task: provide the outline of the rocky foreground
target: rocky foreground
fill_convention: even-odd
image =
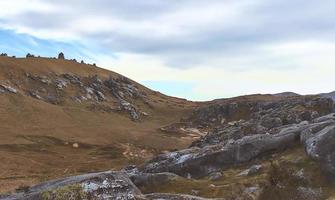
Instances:
[[[188,118],[182,119],[180,123],[171,125],[161,130],[166,131],[170,129],[182,131],[186,130],[201,133],[202,137],[197,140],[187,149],[169,152],[156,157],[141,166],[129,166],[120,171],[109,171],[72,177],[48,182],[32,187],[21,188],[17,193],[0,197],[5,200],[24,199],[135,199],[204,199],[199,191],[192,189],[189,194],[163,193],[150,192],[152,188],[159,187],[165,188],[174,185],[173,191],[180,191],[180,187],[188,187],[188,184],[198,185],[206,180],[210,188],[217,188],[213,191],[227,191],[220,195],[216,195],[217,199],[266,199],[270,195],[278,195],[272,199],[331,199],[333,193],[321,185],[317,180],[313,180],[314,175],[309,176],[304,170],[306,165],[314,165],[329,182],[325,183],[331,188],[331,182],[335,177],[335,122],[334,103],[331,98],[323,98],[314,96],[300,97],[286,97],[273,100],[253,101],[218,102],[195,110]],[[219,185],[217,181],[228,178],[231,169],[248,166],[248,168],[233,176],[239,179],[249,180],[251,176],[253,181],[243,182],[243,189],[236,193],[225,189],[225,185]],[[301,161],[303,155],[290,154],[293,159],[292,163],[287,162],[283,165],[276,165],[280,160],[277,156],[282,152],[293,151],[303,147],[307,160]],[[266,165],[267,160],[271,163],[271,170],[264,175],[256,176]],[[288,169],[291,164],[301,169],[293,173]],[[317,170],[310,170],[313,175]]]

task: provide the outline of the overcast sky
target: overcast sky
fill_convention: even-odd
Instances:
[[[8,1],[0,1],[0,51],[22,56],[29,52],[43,56],[56,56],[57,52],[64,51],[66,56],[96,63],[100,66],[117,72],[129,77],[153,89],[158,90],[170,95],[182,97],[193,100],[206,100],[255,93],[274,93],[286,91],[292,91],[304,94],[335,91],[335,0],[329,0],[205,0],[56,0],[12,0]]]

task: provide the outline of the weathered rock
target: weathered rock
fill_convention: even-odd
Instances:
[[[294,173],[294,177],[295,176],[301,179],[305,179],[306,178],[305,175],[304,169],[303,168],[298,171],[299,172]]]
[[[303,145],[306,141],[308,139],[314,135],[316,133],[320,131],[326,127],[330,125],[335,124],[335,120],[331,119],[330,120],[324,121],[323,120],[320,122],[311,124],[311,126],[303,131],[301,132],[300,136],[300,140]]]
[[[143,169],[144,172],[154,173],[161,172],[171,172],[179,175],[185,177],[199,178],[226,167],[232,166],[238,164],[244,163],[267,153],[283,150],[296,144],[299,140],[300,132],[309,127],[311,125],[304,123],[302,123],[286,129],[277,134],[271,135],[262,134],[258,135],[246,136],[241,139],[237,140],[233,143],[224,145],[224,144],[206,146],[201,148],[195,147],[159,156],[149,162]]]
[[[320,117],[313,120],[314,123],[322,122],[330,120],[335,120],[335,113],[330,113],[330,114],[323,116]]]
[[[141,114],[141,115],[145,116],[149,116],[150,115],[146,112],[142,111]]]
[[[65,88],[67,85],[68,84],[67,81],[63,80],[65,79],[57,78],[55,81],[55,83],[58,89],[62,89],[61,90]]]
[[[49,77],[44,76],[40,76],[38,77],[41,82],[48,85],[51,84],[52,81],[49,79],[47,78]]]
[[[70,83],[75,84],[77,84],[82,87],[83,85],[83,84],[78,76],[71,74],[63,74],[63,77],[70,81]]]
[[[17,92],[17,90],[16,89],[12,87],[7,85],[2,84],[1,83],[0,88],[2,91],[3,92],[7,91],[8,92],[16,94]]]
[[[26,53],[26,58],[31,58],[36,57],[32,54],[28,53],[27,55]]]
[[[262,169],[262,165],[254,165],[252,166],[248,169],[245,170],[238,174],[238,176],[250,176],[256,174]]]
[[[88,99],[92,99],[92,95],[94,95],[94,89],[89,87],[87,87],[85,88],[86,92],[86,98]]]
[[[178,177],[176,174],[164,172],[165,173],[130,173],[129,176],[130,178],[137,187],[149,187],[157,185],[166,183]]]
[[[122,100],[120,102],[121,105],[121,109],[124,110],[128,111],[133,121],[134,119],[135,121],[139,119],[139,115],[136,108],[135,107],[135,106],[126,101]]]
[[[281,126],[283,125],[282,121],[279,117],[271,118],[266,117],[266,118],[261,121],[261,125],[264,127],[268,128],[269,129],[276,127]]]
[[[242,195],[240,197],[241,200],[244,199],[249,199],[254,200],[259,199],[260,194],[262,190],[259,186],[260,185],[255,185],[257,186],[253,186],[245,188]]]
[[[335,151],[335,125],[333,125],[325,128],[311,137],[307,140],[306,141],[306,151],[308,155],[317,160],[322,159],[329,154]]]
[[[333,101],[329,99],[313,98],[304,98],[300,97],[295,99],[253,103],[240,102],[238,106],[233,108],[242,109],[238,111],[237,110],[238,116],[242,116],[241,113],[246,113],[243,120],[226,122],[217,124],[211,121],[212,117],[215,121],[233,117],[227,115],[227,108],[229,108],[231,104],[217,105],[213,105],[199,109],[192,114],[189,118],[183,121],[186,127],[194,127],[199,125],[203,125],[211,127],[214,123],[215,127],[210,130],[208,134],[199,140],[192,143],[192,146],[203,147],[207,145],[213,145],[221,143],[226,143],[230,140],[237,140],[247,135],[264,134],[275,134],[277,133],[286,126],[290,126],[293,124],[298,124],[304,121],[309,121],[314,120],[316,122],[323,120],[329,119],[330,117],[314,119],[320,114],[321,113],[327,114],[332,111],[334,106],[327,101]],[[203,122],[198,120],[198,118],[202,118]],[[322,105],[323,102],[327,105]]]
[[[63,51],[62,53],[61,51],[58,55],[58,59],[60,59],[64,60],[65,58]]]
[[[135,185],[131,181],[125,173],[112,171],[108,171],[106,172],[96,173],[77,176],[51,181],[37,185],[32,187],[25,193],[20,193],[5,197],[0,199],[5,200],[40,200],[49,199],[53,200],[60,199],[69,199],[75,197],[78,199],[93,199],[97,200],[114,199],[133,199],[135,200],[137,196],[141,196],[141,193]]]
[[[30,91],[29,93],[31,97],[35,98],[39,100],[43,100],[43,98],[36,92]]]
[[[144,195],[141,192],[137,187],[130,179],[128,175],[130,175],[131,179],[139,186],[145,186],[149,187],[155,184],[162,184],[172,179],[177,177],[177,175],[169,173],[148,174],[138,173],[132,173],[130,168],[123,172],[111,171],[81,175],[47,182],[28,188],[24,192],[20,192],[10,195],[4,195],[0,196],[0,200],[51,200],[66,199],[97,200],[105,200],[109,199],[122,200],[180,200],[205,200],[207,199],[184,194],[175,194],[155,193]]]
[[[149,194],[145,195],[145,198],[149,200],[210,200],[208,199],[202,198],[194,196],[189,195],[175,194],[167,194],[159,193],[155,193],[153,194]]]
[[[221,179],[223,176],[224,175],[220,172],[213,172],[215,173],[211,173],[209,176],[209,179],[213,181],[215,181]]]
[[[319,161],[321,165],[322,170],[329,175],[329,177],[333,180],[335,177],[335,124],[328,126],[312,136],[308,139],[306,140],[305,144],[305,148],[308,155],[312,158]]]
[[[310,200],[320,200],[322,197],[322,191],[321,189],[309,188],[301,186],[299,188],[298,186],[297,192],[298,190],[297,197],[295,198],[299,199]]]

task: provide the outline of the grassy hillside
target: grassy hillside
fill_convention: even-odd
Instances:
[[[39,182],[43,180],[66,176],[73,174],[119,168],[129,164],[142,162],[155,154],[165,150],[185,147],[190,144],[193,138],[186,138],[170,137],[160,132],[158,128],[177,121],[189,112],[197,104],[185,100],[166,96],[146,88],[131,80],[125,78],[116,73],[99,68],[92,65],[82,64],[68,60],[41,58],[18,58],[0,57],[0,83],[2,87],[0,94],[0,160],[0,192],[8,191],[21,186]],[[139,98],[129,96],[124,98],[140,112],[144,113],[139,120],[132,120],[127,110],[119,108],[120,103],[105,85],[105,81],[112,77],[116,80],[126,80],[128,85],[136,87],[140,94],[146,94]],[[101,91],[105,95],[105,100],[89,99],[77,101],[76,95],[84,95],[85,87],[91,87],[93,78],[103,82]],[[79,78],[83,85],[75,84],[63,77],[65,74]],[[67,85],[63,89],[57,86],[59,79],[67,81]],[[4,87],[9,87],[15,89],[16,93],[8,91]]]

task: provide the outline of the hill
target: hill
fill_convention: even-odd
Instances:
[[[184,138],[168,137],[160,132],[159,128],[172,122],[177,121],[194,107],[196,103],[177,98],[166,96],[160,93],[149,89],[119,74],[90,65],[76,62],[72,60],[32,57],[24,58],[15,58],[0,56],[0,158],[4,161],[0,163],[0,169],[3,173],[0,178],[0,192],[8,191],[21,185],[36,183],[43,180],[75,174],[110,169],[116,169],[122,166],[139,162],[165,150],[186,147],[191,142],[191,138]]]

